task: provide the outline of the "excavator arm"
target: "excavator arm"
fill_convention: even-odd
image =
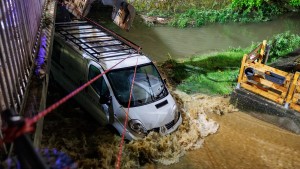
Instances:
[[[113,7],[112,18],[113,22],[121,28],[125,30],[129,31],[130,28],[133,22],[135,15],[135,8],[130,4],[125,1],[127,0],[97,0],[96,2],[100,2],[104,5],[111,6]],[[90,5],[96,1],[94,0],[84,0],[86,1],[78,0],[65,1],[64,2],[66,6],[66,9],[76,17],[79,19],[83,16],[86,16],[89,12],[91,7],[92,6]]]

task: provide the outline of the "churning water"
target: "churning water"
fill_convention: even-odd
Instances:
[[[217,116],[238,111],[229,104],[228,98],[219,96],[195,95],[191,96],[176,90],[173,94],[180,105],[183,118],[183,123],[176,132],[166,136],[161,136],[157,133],[150,133],[144,140],[133,141],[125,144],[122,157],[122,168],[138,168],[150,163],[166,165],[173,164],[172,167],[182,168],[182,166],[191,166],[191,168],[199,168],[195,165],[200,159],[207,160],[200,164],[209,168],[227,166],[235,167],[241,161],[245,162],[244,168],[274,166],[292,168],[300,165],[298,158],[300,154],[299,138],[286,132],[268,127],[258,127],[267,125],[246,116],[244,121],[234,116],[226,116],[225,120],[219,119],[223,124],[223,133],[218,140],[210,140],[212,144],[204,145],[204,149],[213,145],[220,148],[210,152],[220,152],[218,157],[212,153],[206,154],[196,151],[189,154],[187,158],[181,157],[191,150],[198,149],[205,144],[206,136],[217,132],[220,127],[218,123],[206,116],[210,114],[218,114]],[[289,30],[293,33],[300,33],[300,19],[298,14],[297,16],[286,16],[273,21],[262,23],[238,24],[214,24],[198,28],[181,29],[166,27],[147,27],[137,21],[130,32],[118,32],[132,41],[142,46],[144,53],[149,55],[154,61],[163,61],[169,58],[184,58],[199,54],[225,50],[229,47],[247,47],[253,42],[258,42],[269,38],[275,34]],[[83,168],[114,168],[116,160],[120,138],[107,128],[101,126],[71,101],[59,109],[53,114],[46,117],[42,143],[43,147],[55,148],[67,152]],[[61,97],[54,89],[48,99],[52,102]],[[271,156],[277,148],[286,153],[281,156]],[[272,160],[281,162],[273,165],[265,165]],[[288,160],[294,157],[290,166],[281,166],[281,164],[290,164]],[[282,146],[280,140],[281,136],[287,139]],[[253,145],[259,145],[265,148],[252,149]],[[232,160],[226,151],[234,152]],[[270,140],[266,139],[260,140],[256,138],[268,137],[274,138]],[[258,132],[248,133],[246,132],[259,128]],[[247,156],[252,159],[247,162],[243,157]],[[185,158],[182,163],[177,163],[181,158]],[[292,145],[288,150],[284,149],[287,145]],[[274,136],[268,130],[279,134]],[[270,160],[265,162],[258,161],[261,159]],[[232,124],[233,128],[228,127],[227,123]],[[212,160],[211,165],[206,163]]]
[[[166,136],[162,136],[155,132],[151,133],[142,140],[132,141],[125,144],[122,157],[122,168],[138,168],[148,163],[159,163],[167,165],[179,162],[179,158],[184,155],[187,151],[197,149],[201,147],[204,141],[206,136],[217,132],[220,124],[206,117],[206,113],[211,113],[220,114],[236,111],[228,102],[224,102],[224,97],[214,97],[203,95],[195,95],[191,96],[176,90],[173,94],[177,99],[181,108],[183,123],[174,133]],[[84,168],[114,168],[118,151],[120,137],[115,135],[106,127],[102,127],[87,114],[79,108],[72,101],[56,111],[56,113],[46,117],[45,122],[43,141],[43,147],[56,148],[66,152]]]

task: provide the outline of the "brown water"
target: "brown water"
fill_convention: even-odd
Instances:
[[[300,136],[294,134],[262,121],[237,110],[233,106],[229,104],[229,98],[220,96],[209,96],[201,94],[189,95],[179,91],[174,91],[173,95],[179,103],[183,117],[183,123],[178,130],[171,134],[166,136],[161,136],[157,133],[151,133],[145,139],[124,144],[122,160],[122,168],[157,168],[166,169],[171,168],[178,169],[185,168],[189,169],[208,168],[285,168],[291,169],[300,168]],[[71,100],[45,118],[44,127],[43,139],[42,143],[43,147],[56,148],[69,154],[72,158],[78,162],[80,168],[114,168],[116,160],[120,138],[106,127],[102,127],[75,103]],[[54,101],[60,97],[57,88],[54,92],[50,87],[50,97]]]
[[[293,169],[300,168],[300,136],[286,131],[270,124],[259,120],[243,112],[234,112],[221,117],[219,116],[212,115],[215,120],[220,124],[220,128],[217,134],[210,136],[206,139],[202,148],[194,151],[190,151],[180,159],[180,163],[168,166],[160,165],[156,165],[157,168],[164,169],[170,169],[168,168],[179,169],[186,168],[190,169],[213,168],[223,168],[236,169],[240,168],[249,169],[257,168],[280,169]]]
[[[206,137],[211,134],[215,133],[219,128],[219,124],[206,117],[206,112],[218,114],[236,111],[228,102],[224,102],[222,97],[211,97],[204,95],[200,95],[190,96],[184,93],[177,91],[174,95],[177,99],[182,101],[180,105],[183,119],[183,123],[176,132],[166,136],[161,136],[157,133],[150,133],[144,140],[133,141],[124,145],[122,160],[122,168],[139,168],[147,164],[146,167],[150,165],[155,166],[154,164],[161,164],[166,165],[178,163],[181,157],[191,150],[195,150],[201,148]],[[69,154],[75,160],[76,160],[81,168],[114,168],[118,152],[118,148],[121,138],[117,136],[106,127],[102,127],[87,114],[75,103],[71,100],[45,118],[42,146],[50,148],[56,148]],[[50,88],[51,93],[50,97],[53,101],[60,94]],[[202,103],[198,103],[199,99]]]
[[[173,168],[177,169],[220,168],[300,168],[300,136],[296,135],[265,122],[261,121],[235,109],[229,103],[229,98],[218,96],[195,95],[191,96],[181,92],[175,91],[174,95],[180,103],[184,119],[178,130],[170,135],[162,137],[156,133],[149,134],[145,139],[125,144],[122,159],[122,168],[159,168],[166,169]],[[270,22],[251,24],[232,24],[220,25],[216,24],[198,28],[179,29],[167,27],[148,27],[138,22],[129,33],[119,32],[129,39],[143,47],[143,51],[155,60],[160,61],[167,60],[169,54],[174,58],[180,58],[189,57],[195,54],[200,54],[228,49],[229,46],[236,47],[245,47],[250,45],[252,41],[256,42],[270,37],[275,34],[289,30],[296,33],[300,33],[300,17],[291,16]],[[72,158],[78,162],[81,168],[113,168],[116,160],[120,138],[106,127],[102,127],[75,103],[71,100],[67,103],[45,118],[45,126],[42,144],[44,147],[57,148],[68,153]],[[50,89],[48,100],[53,102],[62,97],[56,89]]]
[[[225,50],[231,47],[246,47],[250,46],[252,42],[261,42],[262,40],[271,38],[273,35],[287,31],[300,34],[300,14],[293,14],[284,16],[272,21],[260,23],[255,23],[239,24],[235,23],[229,24],[213,24],[197,28],[189,28],[181,29],[177,28],[160,26],[148,27],[140,19],[136,19],[130,32],[127,32],[116,29],[117,32],[139,45],[143,47],[144,53],[150,56],[154,60],[159,62],[167,59],[171,56],[173,58],[187,58],[197,54],[206,54],[212,52]]]
[[[215,97],[198,94],[191,96],[186,96],[184,93],[176,92],[180,98],[182,98],[185,108],[187,114],[206,113],[211,118],[215,120],[220,126],[218,132],[206,138],[202,147],[193,151],[189,151],[181,158],[179,163],[174,164],[167,166],[161,164],[153,165],[149,165],[145,168],[155,168],[166,169],[170,168],[179,169],[186,168],[190,169],[209,168],[250,168],[268,168],[272,169],[287,168],[291,169],[300,167],[300,136],[279,128],[273,125],[257,119],[245,113],[232,108],[229,104],[229,98],[214,96]],[[217,114],[224,114],[221,116]]]
[[[192,96],[188,96],[180,92],[176,92],[182,100],[184,104],[185,110],[184,112],[188,114],[206,113],[211,118],[215,120],[220,126],[217,133],[205,138],[204,142],[200,149],[196,149],[192,151],[187,151],[185,155],[180,158],[179,162],[171,165],[154,164],[145,166],[144,168],[151,168],[170,169],[168,168],[180,169],[184,168],[188,169],[211,168],[227,168],[231,169],[240,168],[259,168],[282,169],[280,168],[292,169],[300,167],[300,136],[279,128],[273,125],[257,119],[243,112],[241,112],[230,107],[229,102],[229,98],[214,96],[215,97],[198,94]],[[224,114],[221,116],[217,114]]]

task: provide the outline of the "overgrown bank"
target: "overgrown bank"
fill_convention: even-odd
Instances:
[[[193,57],[188,60],[179,61],[170,59],[161,65],[164,69],[168,69],[169,74],[168,75],[174,83],[176,83],[178,88],[183,91],[189,93],[195,93],[218,94],[227,95],[231,93],[236,83],[242,57],[246,53],[248,53],[257,46],[260,42],[254,43],[249,47],[244,49],[238,48],[230,49],[226,51],[203,56],[203,55]],[[291,34],[290,32],[286,32],[273,36],[268,42],[268,44],[271,44],[271,48],[269,60],[269,63],[274,62],[279,58],[283,57],[290,52],[300,47],[300,36],[296,34]]]
[[[285,13],[299,11],[300,7],[300,0],[221,0],[205,0],[201,1],[191,0],[185,0],[181,1],[177,0],[161,0],[163,1],[151,0],[146,1],[144,0],[131,0],[131,1],[140,13],[150,16],[157,16],[165,18],[171,18],[169,23],[173,26],[180,27],[194,26],[196,27],[204,25],[210,23],[241,22],[252,22],[267,21],[271,19],[275,16],[278,16]]]

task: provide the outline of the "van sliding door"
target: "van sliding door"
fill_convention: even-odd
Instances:
[[[109,102],[104,103],[100,103],[100,97],[105,97],[109,98],[110,94],[108,87],[103,77],[101,77],[98,79],[93,83],[89,86],[85,94],[86,94],[87,98],[86,102],[86,106],[89,107],[89,112],[99,121],[104,125],[108,123],[110,107],[111,106]],[[89,65],[88,74],[88,81],[92,79],[98,75],[101,74],[100,67],[97,65],[91,64]]]

